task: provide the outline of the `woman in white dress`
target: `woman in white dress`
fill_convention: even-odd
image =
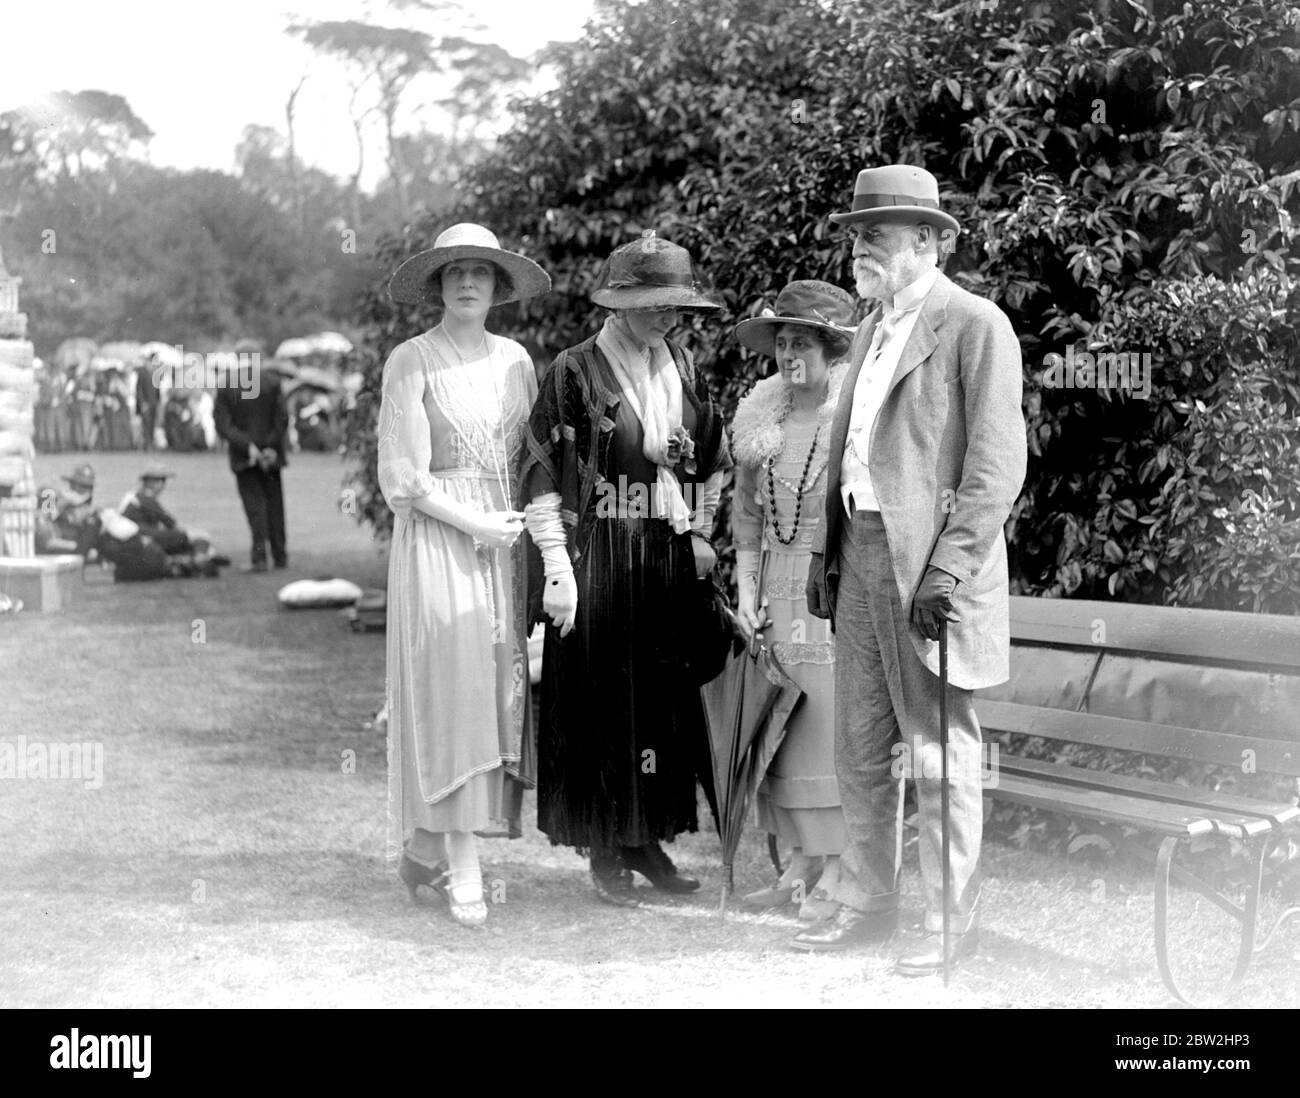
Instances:
[[[835,913],[831,897],[847,837],[834,769],[833,643],[827,623],[806,613],[805,588],[814,532],[823,511],[832,417],[847,364],[855,301],[847,292],[825,282],[805,280],[789,283],[776,298],[774,313],[742,322],[735,331],[741,344],[775,358],[778,373],[759,381],[738,406],[732,427],[736,476],[731,512],[738,592],[738,616],[745,632],[761,631],[779,663],[806,693],[757,794],[759,824],[792,849],[790,864],[774,886],[745,896],[745,905],[762,911],[798,902],[800,919],[812,921]]]
[[[399,875],[414,899],[421,884],[446,895],[453,918],[464,926],[482,926],[487,915],[475,835],[519,836],[522,790],[535,783],[529,707],[522,547],[516,546],[525,516],[512,509],[521,448],[537,385],[532,359],[517,342],[487,332],[485,322],[490,306],[546,293],[551,280],[536,263],[501,248],[496,237],[481,225],[459,224],[440,234],[433,247],[406,260],[392,277],[389,293],[395,301],[443,306],[441,323],[394,349],[384,367],[378,433],[378,471],[381,490],[395,517],[390,550],[387,626],[387,680],[390,830],[387,855],[400,858]]]

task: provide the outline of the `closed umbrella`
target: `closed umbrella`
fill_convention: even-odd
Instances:
[[[803,690],[786,674],[767,645],[751,643],[731,658],[721,674],[702,689],[710,741],[716,806],[716,821],[722,849],[724,880],[721,903],[724,910],[729,892],[734,891],[734,859],[750,804],[785,735],[788,725],[804,696]]]

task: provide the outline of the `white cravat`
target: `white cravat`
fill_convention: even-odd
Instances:
[[[876,419],[888,393],[889,386],[925,300],[938,276],[938,268],[931,268],[895,295],[891,307],[876,326],[855,385],[849,427],[841,464],[841,501],[850,518],[854,510],[880,511],[872,483],[867,461]]]

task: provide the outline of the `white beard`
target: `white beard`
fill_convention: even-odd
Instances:
[[[859,297],[866,299],[874,299],[881,285],[881,278],[878,274],[866,272],[860,274],[855,271],[855,285]]]

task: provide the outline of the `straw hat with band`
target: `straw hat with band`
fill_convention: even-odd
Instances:
[[[147,467],[140,475],[139,480],[160,480],[164,481],[176,475],[173,472],[160,465],[154,464]]]
[[[798,280],[788,284],[777,296],[774,310],[765,310],[763,315],[743,321],[735,328],[736,337],[744,346],[769,356],[775,355],[775,335],[783,324],[802,325],[849,341],[854,333],[854,299],[848,292],[827,282],[815,280]]]
[[[551,278],[539,265],[524,256],[502,249],[496,235],[483,226],[472,223],[460,223],[445,230],[436,239],[433,247],[420,252],[404,261],[397,269],[389,282],[389,294],[393,301],[408,304],[441,304],[441,286],[430,279],[439,269],[456,260],[473,259],[488,261],[506,272],[513,284],[513,292],[504,297],[494,298],[493,305],[532,298],[550,291]]]
[[[650,235],[616,249],[605,262],[590,297],[595,304],[611,309],[652,310],[670,308],[693,309],[718,309],[721,305],[709,296],[705,281],[698,271],[688,250],[665,239]]]
[[[924,169],[909,165],[889,165],[862,170],[857,176],[851,211],[829,215],[836,224],[854,224],[886,217],[925,222],[955,235],[960,232],[960,225],[952,216],[940,209],[938,183],[935,176]]]

